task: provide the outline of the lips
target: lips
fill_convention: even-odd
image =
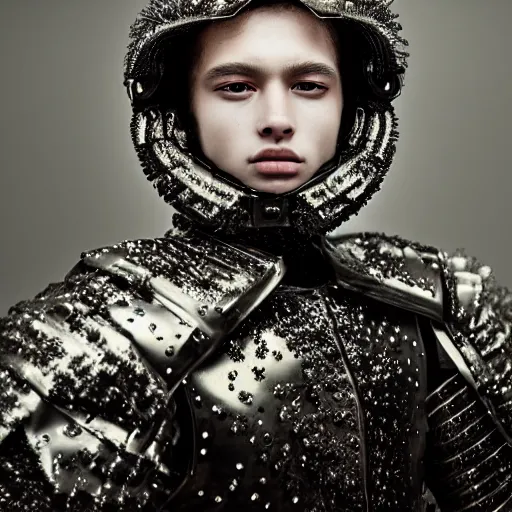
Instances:
[[[257,153],[250,161],[254,163],[259,173],[266,175],[288,177],[296,175],[298,173],[300,165],[303,161],[296,153],[289,149],[283,148],[266,148]]]
[[[284,148],[265,148],[259,152],[253,157],[250,160],[251,163],[262,161],[284,161],[300,163],[304,161],[295,152],[290,149]]]
[[[294,176],[299,172],[300,162],[277,160],[263,160],[255,163],[256,168],[260,174],[271,175],[278,176],[276,175],[287,176]]]

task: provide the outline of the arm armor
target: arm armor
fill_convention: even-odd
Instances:
[[[508,290],[497,285],[490,269],[460,252],[450,256],[437,250],[398,238],[371,233],[326,239],[325,249],[335,267],[340,285],[359,291],[375,299],[418,313],[427,351],[447,355],[453,372],[429,395],[426,404],[429,425],[428,444],[426,453],[427,481],[442,511],[487,512],[504,512],[512,510],[512,339],[511,334],[512,296]],[[442,370],[446,365],[438,362],[429,369]]]
[[[175,235],[160,239],[129,242],[83,254],[80,262],[61,283],[53,284],[33,299],[17,304],[0,323],[0,509],[18,511],[36,505],[40,511],[155,510],[168,500],[190,471],[191,448],[183,453],[182,440],[188,434],[180,430],[187,402],[179,399],[182,380],[216,349],[223,337],[240,323],[272,290],[283,276],[281,260],[261,253],[244,251],[203,236]],[[182,450],[178,462],[173,455],[175,450]]]
[[[444,324],[433,324],[433,330],[438,340],[457,368],[459,373],[432,393],[427,400],[429,416],[431,449],[427,459],[431,487],[442,510],[495,512],[512,510],[512,341],[511,336],[512,296],[506,288],[498,286],[489,267],[459,251],[450,257],[444,255],[442,267],[446,289],[446,310]]]
[[[463,377],[459,374],[452,377],[428,397],[427,404],[429,429],[428,438],[428,449],[426,455],[426,475],[427,481],[442,511],[487,512],[504,512],[512,510],[512,448],[505,440],[474,389],[466,383]]]

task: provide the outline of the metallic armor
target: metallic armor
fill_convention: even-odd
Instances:
[[[132,135],[145,172],[163,197],[178,210],[173,227],[163,238],[130,241],[87,252],[61,283],[52,284],[32,300],[18,303],[0,323],[0,510],[79,511],[236,511],[241,510],[320,511],[512,511],[511,293],[495,284],[490,268],[461,253],[450,255],[433,248],[376,233],[334,237],[325,234],[366,204],[389,169],[398,132],[391,101],[405,66],[404,40],[387,1],[302,1],[315,14],[358,26],[374,53],[366,66],[375,97],[357,105],[354,128],[334,159],[303,187],[282,197],[261,194],[235,183],[187,147],[192,135],[183,128],[176,112],[150,102],[158,86],[159,48],[171,48],[185,25],[235,15],[251,2],[239,0],[153,0],[133,25],[125,76],[134,111]]]

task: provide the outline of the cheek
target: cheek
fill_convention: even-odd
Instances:
[[[236,141],[239,140],[247,121],[248,116],[238,115],[230,109],[218,104],[211,104],[206,108],[202,108],[200,118],[198,119],[200,127],[200,133],[204,145],[208,147],[210,151],[215,153],[224,152],[228,147],[231,153],[236,147]]]
[[[222,140],[223,128],[221,121],[222,117],[211,101],[202,101],[200,97],[195,105],[196,116],[200,138],[204,148],[214,147],[217,144]]]
[[[328,102],[320,108],[316,109],[310,109],[307,114],[302,118],[305,128],[303,132],[305,137],[305,146],[309,148],[310,153],[311,163],[316,171],[319,166],[334,156],[336,149],[338,134],[341,123],[341,107],[333,102]]]
[[[343,110],[343,103],[340,97],[336,97],[331,104],[331,106],[325,116],[324,121],[326,134],[325,135],[331,143],[335,145],[338,137],[339,130],[341,126],[341,121]]]
[[[327,98],[312,100],[304,103],[299,107],[302,112],[301,117],[303,121],[308,119],[313,129],[317,130],[331,130],[338,125],[341,124],[341,118],[343,103],[340,96],[332,94]]]
[[[201,125],[206,129],[214,131],[219,131],[225,133],[232,127],[234,118],[233,114],[225,103],[209,99],[197,102],[197,112],[201,112],[198,118]]]
[[[238,115],[226,103],[211,101],[198,101],[195,106],[200,114],[197,118],[199,137],[202,149],[206,156],[218,166],[228,172],[239,166],[241,159],[246,157],[244,143],[247,138],[242,136],[244,116]]]
[[[311,112],[307,117],[306,122],[309,127],[310,136],[324,147],[329,145],[337,140],[338,133],[341,123],[341,109],[335,105],[331,105],[330,108],[323,108],[315,112]]]

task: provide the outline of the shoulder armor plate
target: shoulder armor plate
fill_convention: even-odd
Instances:
[[[280,258],[230,246],[204,235],[176,234],[158,239],[130,241],[85,253],[63,282],[52,284],[33,299],[16,304],[0,322],[0,441],[22,423],[27,437],[50,481],[62,490],[82,490],[100,497],[128,496],[133,490],[134,499],[145,494],[127,484],[115,484],[110,480],[115,469],[150,462],[163,472],[167,472],[165,435],[173,431],[173,391],[194,368],[218,347],[223,338],[271,293],[282,277],[284,269]],[[64,469],[85,457],[88,461],[75,482]],[[71,445],[69,439],[79,436]]]
[[[376,233],[360,233],[324,239],[324,248],[331,260],[337,274],[338,281],[342,286],[362,292],[371,297],[429,317],[438,321],[443,318],[443,294],[441,260],[443,256],[435,249],[410,242],[398,237],[391,237]]]
[[[284,275],[284,267],[281,259],[257,250],[236,247],[202,234],[175,234],[162,238],[127,242],[103,249],[99,249],[82,255],[85,265],[110,273],[124,280],[140,292],[142,296],[150,298],[155,315],[154,322],[150,322],[149,332],[159,327],[157,310],[165,309],[167,315],[171,312],[182,327],[186,324],[189,336],[182,336],[180,342],[174,343],[173,355],[162,358],[162,348],[149,342],[145,345],[149,358],[160,370],[163,365],[168,375],[173,375],[172,379],[166,378],[168,384],[176,385],[195,367],[217,346],[221,338],[237,326],[277,285]],[[130,308],[123,307],[111,308],[110,313],[115,320],[120,322],[137,313],[137,303]],[[124,329],[132,330],[125,324]]]

